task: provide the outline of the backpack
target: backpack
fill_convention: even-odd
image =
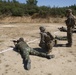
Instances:
[[[55,39],[54,38],[50,32],[46,32],[48,36],[50,39],[51,40]]]

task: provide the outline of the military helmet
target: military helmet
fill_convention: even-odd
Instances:
[[[73,11],[71,9],[67,9],[66,12],[69,13]]]
[[[41,26],[38,28],[43,31],[45,31],[45,27]]]
[[[18,42],[24,41],[24,40],[21,36],[21,38],[18,38],[20,39],[16,41]]]

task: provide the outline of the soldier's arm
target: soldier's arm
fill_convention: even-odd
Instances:
[[[51,38],[54,39],[54,37],[51,33]]]
[[[40,36],[41,34],[41,42],[44,43],[45,42],[44,39],[44,35],[41,31]]]
[[[18,53],[20,51],[19,48],[17,41],[13,40],[15,47],[15,49]]]

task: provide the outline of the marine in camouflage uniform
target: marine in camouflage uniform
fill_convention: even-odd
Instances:
[[[41,39],[39,45],[42,49],[45,49],[46,53],[50,53],[51,52],[54,45],[54,40],[55,42],[53,35],[52,37],[51,33],[45,31],[45,27],[41,26],[40,26],[39,30],[40,28],[40,33]]]
[[[67,36],[55,36],[55,39],[60,40],[67,40]]]
[[[29,56],[30,54],[39,56],[44,57],[49,59],[53,58],[53,55],[48,55],[44,53],[40,52],[37,51],[29,47],[26,42],[25,42],[23,38],[18,38],[20,39],[16,41],[18,42],[14,41],[15,47],[16,50],[22,55],[23,59],[27,62],[26,67],[28,71],[31,67],[31,61]]]
[[[67,11],[66,9],[66,14],[67,20],[65,21],[67,28],[67,34],[68,44],[67,42],[66,46],[71,47],[72,45],[72,28],[74,28],[75,22],[74,15],[73,17],[72,11],[73,10],[69,9]]]
[[[63,27],[58,28],[60,31],[67,32],[67,28]],[[73,29],[72,27],[72,33],[76,33],[76,29],[75,25]]]
[[[63,27],[57,28],[61,31],[66,32],[67,30],[67,28],[66,28],[62,26]]]

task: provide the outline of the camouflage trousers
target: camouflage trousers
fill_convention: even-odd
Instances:
[[[55,43],[54,39],[53,41],[45,43],[42,43],[40,42],[39,46],[43,49],[48,53],[52,52],[52,49],[55,44]]]
[[[26,61],[27,60],[31,57],[29,57],[30,54],[33,55],[44,57],[46,57],[46,53],[39,52],[31,48],[28,48],[22,51],[24,52],[22,54]]]
[[[68,44],[72,45],[72,27],[67,27],[67,36]]]
[[[67,36],[56,36],[55,38],[59,40],[67,40]]]

